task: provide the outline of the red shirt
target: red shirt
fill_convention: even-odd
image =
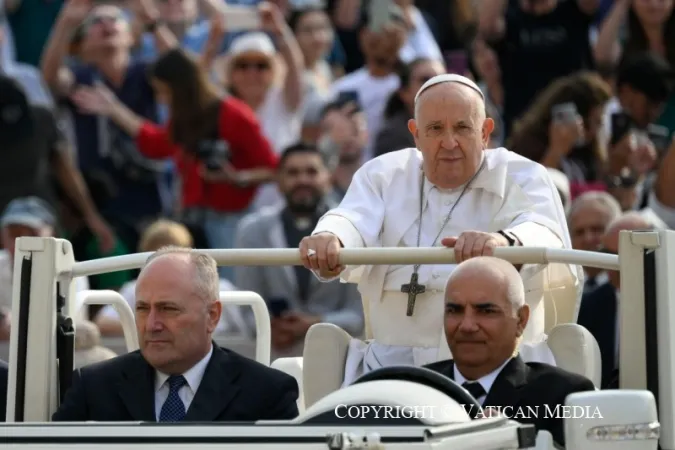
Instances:
[[[252,203],[258,187],[241,188],[227,183],[206,183],[199,174],[200,162],[194,156],[182,151],[180,147],[172,142],[167,129],[146,121],[142,125],[136,138],[137,147],[145,156],[156,159],[173,157],[180,171],[182,186],[183,207],[203,207],[222,212],[237,212],[245,209]],[[227,97],[222,101],[219,120],[219,138],[228,142],[231,154],[231,163],[234,168],[241,170],[265,168],[275,169],[279,158],[274,152],[269,142],[263,134],[254,112],[244,103],[232,97]]]

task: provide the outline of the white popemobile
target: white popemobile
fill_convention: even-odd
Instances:
[[[140,267],[149,254],[139,254],[75,263],[70,242],[58,238],[19,238],[16,252],[7,413],[8,424],[0,424],[0,447],[9,449],[82,448],[210,448],[333,449],[428,449],[476,450],[533,448],[555,449],[550,433],[501,417],[483,418],[476,400],[451,380],[419,368],[386,368],[373,372],[351,386],[341,389],[345,357],[351,336],[332,324],[317,324],[307,334],[303,358],[283,358],[271,365],[296,377],[301,388],[300,417],[290,422],[260,422],[255,424],[59,423],[49,423],[72,373],[74,299],[72,278]],[[518,414],[542,413],[565,417],[565,436],[568,448],[578,450],[615,449],[618,444],[625,450],[675,450],[675,304],[669,300],[675,298],[675,268],[675,231],[622,232],[619,256],[600,253],[544,248],[499,248],[495,256],[520,264],[557,262],[620,270],[622,288],[620,310],[620,389],[572,394],[557,411],[502,411],[515,419]],[[579,373],[599,384],[600,356],[597,344],[589,332],[575,324],[551,323],[547,342],[560,368]],[[343,250],[341,264],[437,264],[454,262],[453,251],[442,248],[372,248]],[[284,265],[301,264],[297,249],[207,250],[221,265]],[[261,297],[251,292],[222,292],[221,302],[253,306],[257,328],[256,360],[270,364],[270,325],[266,307]],[[139,348],[131,309],[118,293],[110,291],[88,291],[78,303],[115,305],[122,320],[128,351]],[[376,408],[383,420],[363,425],[335,418],[362,415],[364,408]],[[415,424],[407,426],[388,425],[390,417],[415,417]],[[475,405],[469,415],[461,404]]]

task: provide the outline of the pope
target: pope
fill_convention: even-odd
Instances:
[[[358,170],[341,204],[321,217],[312,235],[301,240],[300,251],[304,266],[311,270],[323,281],[341,280],[356,283],[362,296],[366,321],[366,341],[352,339],[345,368],[344,385],[370,370],[392,365],[423,365],[450,357],[443,330],[444,284],[456,264],[440,265],[372,266],[344,267],[338,262],[341,248],[388,247],[422,247],[443,246],[453,248],[457,264],[475,256],[491,256],[496,248],[514,246],[572,248],[564,212],[555,186],[544,166],[502,148],[486,149],[495,123],[486,116],[485,97],[474,82],[460,75],[444,74],[428,80],[416,94],[414,118],[407,123],[417,147],[388,153],[369,161]],[[556,363],[545,342],[547,319],[545,303],[555,312],[557,322],[575,322],[578,312],[583,276],[579,267],[560,264],[519,266],[526,289],[531,318],[523,336],[519,350],[524,360]]]

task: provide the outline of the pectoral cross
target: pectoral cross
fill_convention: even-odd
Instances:
[[[408,295],[407,312],[407,316],[412,316],[413,314],[415,304],[417,295],[425,292],[426,288],[425,286],[418,283],[418,274],[414,272],[411,276],[410,283],[401,285],[401,292],[409,294]]]

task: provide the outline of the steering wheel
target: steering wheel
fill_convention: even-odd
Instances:
[[[468,414],[471,419],[476,419],[480,411],[482,411],[482,405],[467,391],[451,379],[439,373],[426,368],[411,366],[390,366],[374,370],[363,375],[353,382],[352,384],[366,383],[372,381],[394,380],[411,382],[425,385],[441,392],[460,404],[470,405],[470,408],[465,408]]]

